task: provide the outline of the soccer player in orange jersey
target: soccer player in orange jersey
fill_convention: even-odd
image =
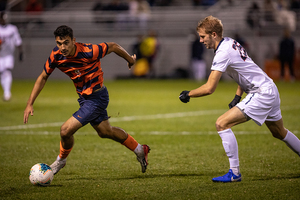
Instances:
[[[26,106],[24,113],[24,124],[28,123],[29,115],[33,115],[34,110],[33,107],[34,102],[46,83],[48,78],[56,67],[71,78],[75,86],[79,96],[78,101],[81,107],[61,126],[60,133],[61,137],[60,146],[60,153],[57,157],[56,161],[51,165],[52,169],[55,175],[59,170],[65,166],[67,157],[71,151],[74,144],[74,133],[79,129],[89,123],[91,124],[101,138],[108,138],[113,140],[122,144],[135,153],[141,165],[143,174],[146,171],[148,163],[147,159],[150,149],[148,145],[141,145],[131,136],[122,129],[110,125],[106,109],[109,101],[109,97],[107,89],[103,84],[103,74],[100,59],[113,52],[127,61],[129,69],[135,64],[136,59],[135,55],[129,55],[128,52],[119,45],[113,42],[96,44],[78,43],[73,35],[73,30],[69,27],[64,25],[58,27],[54,32],[56,45],[45,64],[44,69],[37,79],[34,86]]]

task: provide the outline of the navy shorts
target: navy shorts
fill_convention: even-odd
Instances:
[[[109,118],[107,112],[106,108],[107,108],[109,101],[109,95],[106,87],[102,85],[102,87],[99,91],[95,92],[90,95],[79,95],[78,101],[80,106],[79,110],[73,114],[73,117],[77,119],[83,126],[89,123],[93,126],[93,125],[97,125],[101,123],[103,121],[108,119]]]

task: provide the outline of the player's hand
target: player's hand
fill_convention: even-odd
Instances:
[[[133,61],[132,62],[128,62],[128,66],[129,70],[130,70],[132,66],[136,63],[136,55],[135,54],[131,56],[133,59]]]
[[[28,105],[28,107],[27,105],[24,112],[24,116],[23,120],[24,124],[28,123],[29,113],[32,117],[33,116],[33,112],[34,112],[33,106]]]
[[[189,102],[190,98],[189,93],[191,91],[185,91],[187,90],[183,91],[182,91],[179,96],[179,99],[184,103],[185,103]]]
[[[230,102],[228,106],[229,106],[229,110],[230,109],[240,102],[241,98],[241,96],[235,95],[234,99]]]

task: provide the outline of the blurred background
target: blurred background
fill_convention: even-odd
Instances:
[[[197,22],[210,14],[221,19],[224,26],[224,35],[236,39],[247,51],[250,57],[275,80],[280,80],[280,42],[283,37],[289,36],[295,42],[295,48],[293,52],[293,67],[296,79],[300,80],[300,0],[168,0],[0,0],[0,9],[7,11],[7,22],[17,26],[23,41],[24,56],[21,62],[16,55],[15,66],[13,72],[14,79],[36,79],[43,69],[44,64],[55,46],[54,31],[59,25],[67,25],[73,28],[77,42],[91,43],[112,42],[117,42],[132,54],[136,53],[139,59],[136,67],[129,71],[123,59],[110,55],[101,60],[105,80],[135,78],[146,78],[165,79],[188,78],[198,80],[206,79],[209,73],[214,54],[213,50],[207,50],[198,42],[199,38],[196,33]],[[56,69],[51,77],[55,79],[68,79],[68,77]],[[290,73],[286,65],[284,80],[290,81]],[[225,75],[222,79],[227,79]]]

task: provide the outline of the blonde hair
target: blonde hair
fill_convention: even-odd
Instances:
[[[223,25],[221,21],[217,18],[212,16],[209,16],[198,22],[197,31],[198,31],[203,28],[204,29],[206,34],[212,34],[214,31],[219,37],[223,37]]]

